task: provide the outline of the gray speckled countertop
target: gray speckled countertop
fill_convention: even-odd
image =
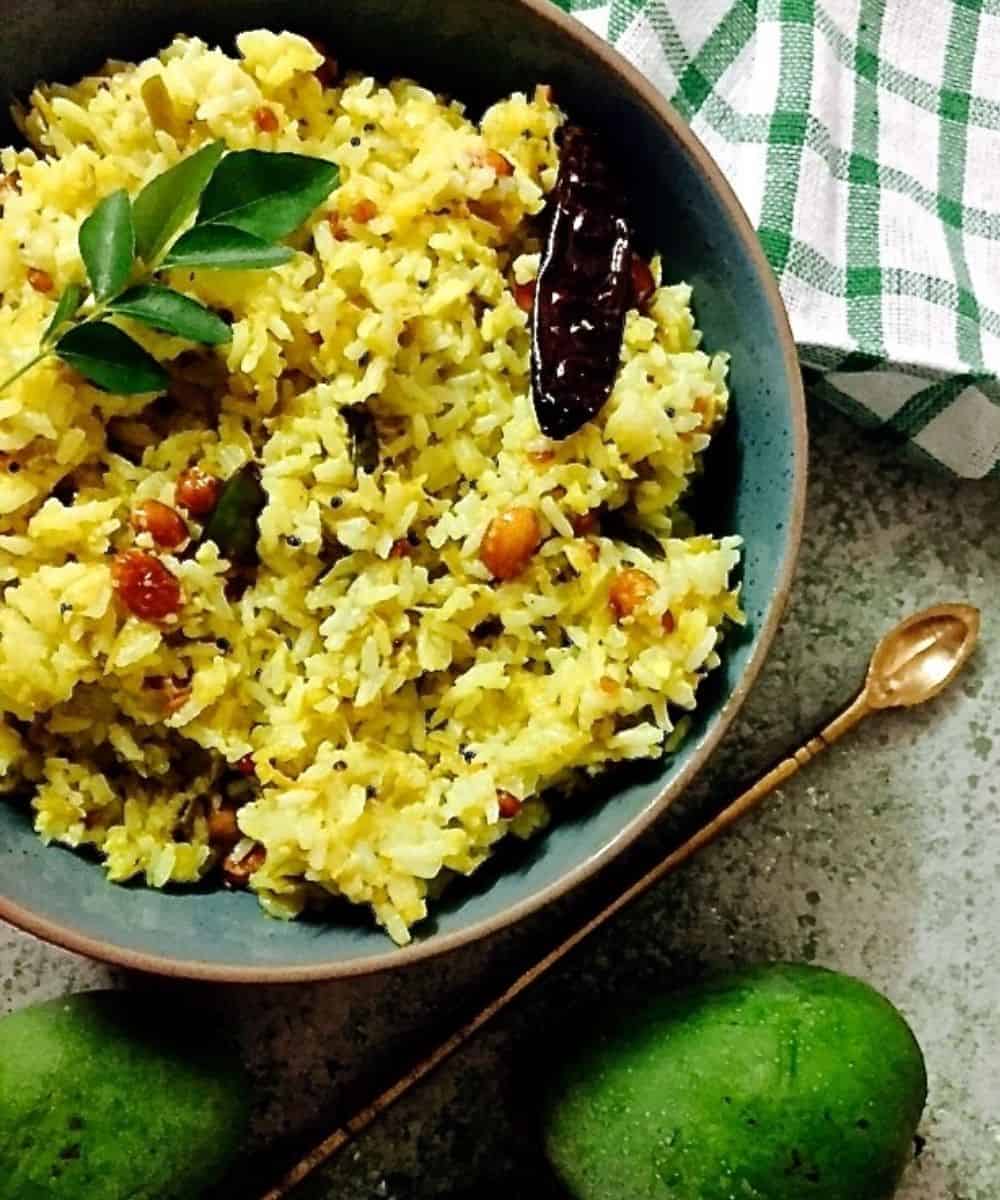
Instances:
[[[875,718],[793,781],[759,814],[625,915],[347,1152],[297,1193],[303,1200],[371,1200],[548,1195],[523,1123],[518,1088],[531,1038],[567,1009],[593,1009],[611,994],[673,983],[718,965],[777,958],[821,963],[860,975],[885,992],[905,1012],[927,1052],[931,1094],[921,1131],[927,1147],[911,1169],[899,1200],[997,1200],[1000,1170],[1000,656],[995,649],[1000,575],[1000,479],[977,484],[952,482],[908,464],[824,408],[810,412],[813,449],[807,527],[792,604],[760,683],[709,770],[656,835],[613,872],[632,868],[678,832],[678,824],[728,797],[746,779],[818,726],[856,688],[875,638],[898,617],[929,603],[957,598],[984,609],[983,647],[960,683],[928,709]],[[222,1010],[238,1028],[257,1083],[256,1130],[269,1153],[251,1165],[257,1183],[403,1067],[426,1039],[511,975],[575,915],[595,904],[613,880],[607,876],[546,912],[479,946],[381,978],[289,989],[200,989],[205,1003]],[[145,987],[0,926],[0,1009],[109,981]]]

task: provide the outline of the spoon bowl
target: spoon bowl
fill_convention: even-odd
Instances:
[[[938,695],[954,678],[972,654],[980,630],[980,611],[974,607],[964,604],[943,604],[934,606],[912,616],[890,630],[879,642],[872,656],[864,690],[864,698],[870,708],[880,709],[918,705]]]

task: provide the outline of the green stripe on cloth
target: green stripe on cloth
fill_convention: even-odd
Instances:
[[[790,182],[798,177],[806,129],[805,110],[808,104],[812,73],[813,31],[812,26],[813,0],[770,0],[779,7],[781,46],[776,108],[770,118],[764,192],[758,231],[762,245],[780,282],[788,261],[797,192]]]
[[[592,29],[618,43],[637,66],[673,94],[674,104],[727,172],[754,223],[780,282],[803,363],[827,376],[812,389],[888,439],[908,440],[915,456],[971,478],[989,475],[1000,461],[1000,157],[1000,0],[925,0],[911,12],[901,0],[617,0],[564,0]]]
[[[852,179],[852,174],[867,173],[882,191],[895,191],[916,201],[928,212],[969,234],[1000,241],[1000,212],[965,204],[923,185],[913,176],[897,168],[842,150],[835,145],[830,127],[810,113],[806,119],[805,145],[821,157],[834,179],[844,183]],[[769,139],[771,117],[757,114],[744,115],[737,112],[721,96],[713,95],[706,100],[699,116],[719,135],[736,138],[742,142],[765,144]]]
[[[937,306],[953,315],[965,304],[958,284],[945,279],[899,268],[880,268],[876,276],[856,272],[856,286],[873,289],[872,294],[907,297]],[[831,297],[838,297],[844,294],[847,286],[845,269],[833,263],[812,246],[789,238],[786,272]],[[976,304],[977,319],[981,327],[1000,338],[1000,311]],[[881,356],[874,354],[876,361]]]
[[[655,32],[664,56],[675,79],[681,80],[691,60],[687,50],[679,34],[669,9],[663,0],[648,0],[645,16],[650,25]]]
[[[941,94],[941,136],[938,154],[939,193],[962,203],[967,163],[967,119],[979,21],[978,0],[969,0],[968,4],[956,4],[953,9],[944,65],[944,87]],[[953,222],[945,220],[944,227],[959,293],[959,301],[955,310],[958,351],[963,361],[981,369],[983,365],[979,323],[979,308],[974,294],[967,264],[963,233]]]
[[[975,382],[975,376],[954,376],[937,382],[913,396],[886,422],[886,426],[904,439],[911,439],[935,418],[947,409],[959,395]]]
[[[845,276],[845,291],[847,302],[848,330],[857,347],[868,353],[879,354],[882,350],[882,275],[880,265],[880,195],[876,180],[857,176],[849,181],[849,194],[847,214],[847,264]],[[883,14],[881,6],[877,5],[872,9],[861,8],[855,52],[856,82],[851,157],[878,160],[878,52]]]
[[[752,39],[756,31],[757,0],[735,0],[732,6],[704,43],[701,49],[682,74],[677,91],[672,99],[673,104],[685,119],[692,119],[720,79]]]
[[[901,69],[883,57],[877,59],[877,72],[879,83],[885,89],[936,116],[941,112],[942,89],[906,70]],[[853,70],[856,56],[856,44],[840,30],[822,5],[817,4],[816,28],[828,41],[842,64]],[[980,125],[989,129],[1000,130],[1000,103],[981,97],[971,97],[966,116],[967,124]]]
[[[613,0],[609,17],[608,30],[611,40],[616,41],[621,37],[638,14],[642,13],[646,6],[645,0]]]
[[[805,344],[799,346],[800,360],[805,368],[820,372],[825,376],[836,376],[839,380],[841,376],[854,374],[866,377],[889,374],[895,377],[902,377],[910,381],[931,383],[953,378],[951,374],[919,364],[905,364],[876,360],[871,356],[859,354],[845,354],[825,346]],[[976,380],[975,386],[980,389],[985,385],[981,377]],[[880,424],[883,418],[877,417]]]
[[[809,396],[818,398],[835,407],[856,423],[871,431],[881,429],[883,424],[879,418],[861,403],[837,388],[823,375],[807,371],[804,378]]]

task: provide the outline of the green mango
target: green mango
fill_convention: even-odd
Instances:
[[[884,997],[855,979],[815,967],[764,964],[660,998],[604,1027],[592,1041],[576,1047],[557,1065],[542,1111],[546,1152],[555,1172],[578,1200],[890,1200],[913,1153],[913,1138],[926,1098],[926,1074],[921,1051],[905,1020]]]
[[[221,1177],[246,1132],[249,1089],[237,1057],[197,1016],[143,994],[97,991],[64,998],[15,1012],[0,1021],[0,1200],[193,1200]]]

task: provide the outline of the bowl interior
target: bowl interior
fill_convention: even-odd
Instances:
[[[65,850],[43,848],[31,830],[29,814],[0,802],[0,915],[82,951],[181,974],[245,978],[323,977],[383,967],[454,944],[526,911],[561,881],[577,879],[631,839],[691,777],[731,718],[766,649],[782,605],[798,539],[805,468],[804,419],[800,386],[781,306],[746,223],[685,136],[656,113],[644,95],[589,41],[567,37],[565,20],[542,0],[353,0],[349,3],[252,0],[77,0],[72,6],[35,0],[8,10],[0,50],[0,82],[5,93],[24,97],[37,78],[71,81],[109,56],[132,59],[157,49],[181,30],[225,44],[237,30],[255,27],[288,28],[322,38],[342,62],[380,74],[405,73],[478,107],[511,91],[549,81],[572,116],[601,130],[619,151],[642,242],[663,251],[667,278],[693,284],[695,309],[708,348],[730,351],[733,416],[710,465],[697,499],[703,529],[715,533],[738,533],[745,539],[744,596],[749,631],[728,642],[717,681],[704,694],[692,735],[674,758],[640,771],[611,774],[595,788],[595,798],[530,845],[505,857],[504,868],[456,886],[438,906],[415,948],[400,953],[364,918],[338,911],[328,921],[286,924],[264,919],[253,897],[208,889],[168,893],[108,885],[96,864]]]

